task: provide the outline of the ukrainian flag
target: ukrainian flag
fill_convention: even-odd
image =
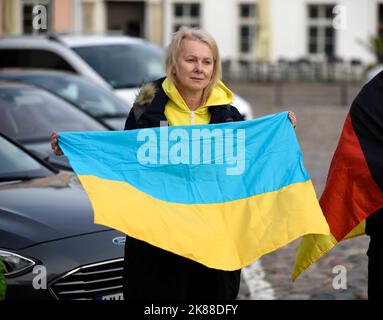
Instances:
[[[161,248],[203,264],[209,267],[224,270],[236,270],[250,264],[263,255],[279,248],[305,234],[329,234],[329,229],[320,207],[311,181],[304,167],[298,142],[287,112],[283,112],[247,121],[205,125],[162,127],[127,131],[59,133],[59,145],[67,157],[86,191],[93,206],[95,223],[105,225]]]

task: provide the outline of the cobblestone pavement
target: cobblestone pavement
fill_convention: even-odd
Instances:
[[[251,299],[316,300],[324,300],[367,299],[367,259],[366,252],[369,241],[368,236],[363,236],[345,241],[339,244],[306,270],[293,284],[290,277],[295,257],[295,251],[299,243],[299,239],[276,251],[262,257],[258,263],[244,269],[239,297],[237,298],[247,300]],[[277,89],[274,85],[268,85],[228,83],[229,87],[252,104],[255,117],[286,110],[291,110],[295,112],[297,119],[297,126],[296,131],[303,155],[304,162],[313,182],[318,198],[322,193],[331,159],[337,143],[347,113],[353,99],[361,88],[359,83],[350,84],[347,90],[338,85],[298,84],[291,84],[283,87],[282,96],[284,106],[276,106],[275,94]],[[347,289],[334,289],[332,285],[334,278],[337,274],[333,268],[338,265],[343,265],[347,271]],[[254,285],[248,285],[252,280]]]

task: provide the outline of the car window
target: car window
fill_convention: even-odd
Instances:
[[[8,141],[4,137],[0,136],[0,181],[9,179],[11,180],[18,177],[29,177],[46,176],[54,174],[46,168],[42,166],[42,164],[37,161],[13,144]]]
[[[21,68],[33,68],[52,69],[63,70],[72,72],[76,72],[63,58],[59,56],[55,53],[50,51],[38,49],[0,49],[0,68],[12,68],[16,67]]]
[[[42,87],[53,92],[74,103],[84,110],[95,116],[126,116],[128,112],[128,107],[120,100],[111,93],[106,90],[80,78],[68,75],[62,75],[60,76],[52,75],[37,74],[19,77],[22,81]]]
[[[138,87],[144,83],[161,77],[165,75],[163,64],[163,52],[158,48],[146,45],[136,44],[122,44],[120,45],[90,46],[72,48],[114,88],[127,88]]]
[[[63,100],[43,90],[33,88],[8,86],[0,87],[0,130],[9,136],[23,143],[30,142],[50,140],[51,131],[93,131],[106,130],[106,128],[93,119]]]

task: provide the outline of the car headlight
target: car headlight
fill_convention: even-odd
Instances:
[[[15,253],[3,250],[0,250],[0,259],[2,260],[4,268],[3,273],[5,277],[13,276],[26,271],[31,268],[36,264],[36,262],[26,257],[16,254]]]

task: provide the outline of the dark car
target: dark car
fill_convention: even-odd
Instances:
[[[71,169],[67,159],[63,156],[59,157],[55,156],[50,145],[50,136],[53,131],[97,131],[110,130],[110,127],[98,121],[85,112],[76,107],[63,99],[45,90],[30,85],[4,81],[0,81],[0,132],[4,133],[20,143],[29,149],[37,152],[44,158],[60,169]]]
[[[45,89],[69,101],[98,119],[106,123],[114,129],[119,130],[123,130],[126,119],[130,109],[128,105],[115,95],[112,91],[77,75],[68,72],[64,72],[47,70],[14,70],[8,71],[0,72],[0,79],[9,80],[14,80],[31,84]]]
[[[92,207],[76,176],[71,172],[57,170],[38,158],[16,143],[0,133],[0,259],[4,262],[7,286],[6,299],[91,299],[97,300],[122,298],[122,271],[125,236],[121,233],[103,226],[94,224]]]

